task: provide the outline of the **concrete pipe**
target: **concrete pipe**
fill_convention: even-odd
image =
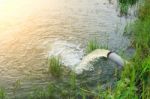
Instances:
[[[125,65],[125,61],[118,55],[114,52],[110,52],[107,54],[107,58],[113,61],[119,66],[121,66],[121,67]]]

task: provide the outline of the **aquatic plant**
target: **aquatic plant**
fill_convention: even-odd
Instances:
[[[62,72],[62,66],[61,59],[59,57],[53,56],[48,59],[49,73],[50,73],[54,76],[56,77],[60,77]]]
[[[21,87],[21,81],[20,80],[16,80],[13,84],[13,93],[15,97],[16,95],[17,90]]]
[[[94,40],[92,40],[88,41],[86,49],[86,52],[87,54],[95,50],[96,49],[100,48],[99,44],[96,39]]]
[[[132,25],[131,32],[132,30],[132,36],[131,34],[133,41],[134,41],[133,46],[136,50],[135,55],[128,65],[124,66],[124,68],[121,74],[120,80],[118,81],[116,86],[112,91],[110,90],[109,89],[103,92],[99,91],[99,96],[103,99],[149,99],[150,95],[150,27],[149,29],[150,23],[150,2],[149,0],[145,0],[145,3],[143,7],[142,5],[139,11],[139,18]],[[122,0],[122,3],[126,1]]]
[[[108,46],[104,45],[102,45],[95,39],[91,39],[93,40],[89,40],[87,44],[86,50],[86,54],[88,54],[93,51],[97,49],[108,49]]]
[[[119,0],[119,3],[130,4],[130,5],[134,5],[138,0]]]
[[[5,92],[3,88],[0,88],[0,99],[5,99],[6,97],[6,96]]]
[[[120,5],[120,14],[123,15],[127,15],[129,7],[129,5],[128,4],[120,3],[119,7]]]
[[[77,85],[76,84],[76,74],[75,73],[71,73],[70,82],[71,87],[72,89],[76,89]]]
[[[120,14],[123,15],[127,15],[128,13],[128,11],[129,7],[134,5],[134,3],[135,5],[138,0],[118,0],[120,10]]]
[[[56,89],[54,84],[51,83],[50,82],[46,88],[41,87],[35,88],[33,92],[31,93],[30,94],[28,98],[31,99],[55,99],[56,97],[55,98],[55,93]]]

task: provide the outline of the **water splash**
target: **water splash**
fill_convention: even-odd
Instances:
[[[75,68],[75,66],[81,62],[81,58],[83,57],[83,49],[80,48],[80,45],[76,45],[76,44],[69,43],[66,41],[58,41],[54,42],[55,43],[51,45],[52,49],[49,53],[49,57],[54,56],[60,56],[62,60],[62,62],[63,64],[71,69]]]
[[[54,42],[52,46],[51,45],[52,49],[49,53],[49,57],[53,56],[57,56],[61,57],[62,61],[63,64],[67,67],[68,67],[75,72],[75,73],[80,74],[84,71],[90,71],[94,69],[93,65],[89,62],[94,62],[97,58],[101,58],[102,57],[107,58],[107,54],[111,51],[104,49],[97,49],[86,56],[84,56],[84,52],[83,49],[80,48],[80,45],[77,46],[77,45],[70,43],[69,43],[66,41],[58,41]]]
[[[75,67],[75,71],[77,74],[81,74],[84,70],[88,71],[86,70],[92,70],[95,68],[89,63],[91,62],[97,59],[97,58],[104,57],[106,58],[108,53],[111,51],[103,49],[102,49],[98,49],[94,51],[89,54],[83,58],[81,62],[80,62],[78,66]]]

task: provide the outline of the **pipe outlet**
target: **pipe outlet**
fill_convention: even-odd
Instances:
[[[114,52],[110,52],[107,54],[107,58],[113,61],[119,66],[121,66],[121,67],[125,65],[125,61],[117,54]]]

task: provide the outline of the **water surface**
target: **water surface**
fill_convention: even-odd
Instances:
[[[47,59],[49,55],[58,55],[62,56],[65,64],[70,67],[81,61],[79,60],[83,57],[86,44],[89,39],[96,37],[101,45],[108,45],[111,50],[117,50],[126,49],[130,41],[126,37],[122,35],[125,24],[126,19],[118,17],[116,2],[112,0],[112,4],[109,4],[108,0],[4,0],[0,2],[0,86],[4,87],[8,90],[10,95],[12,94],[11,90],[13,89],[12,85],[17,81],[15,80],[21,80],[22,90],[26,90],[32,85],[36,84],[41,85],[45,84],[48,78],[47,71]]]

